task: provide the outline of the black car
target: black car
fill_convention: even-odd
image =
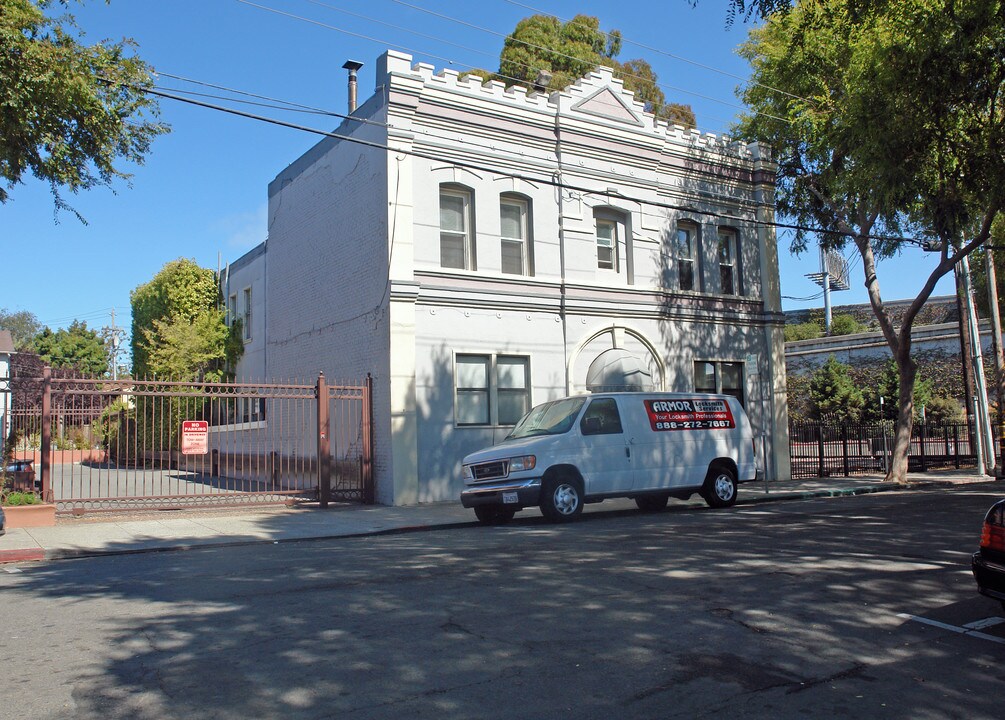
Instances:
[[[1005,498],[992,506],[988,511],[984,520],[981,536],[980,550],[972,556],[972,569],[980,593],[1000,601],[1005,609]]]
[[[33,465],[33,460],[13,460],[3,466],[9,483],[9,488],[16,491],[24,491],[29,492],[40,489],[40,482],[37,478]]]

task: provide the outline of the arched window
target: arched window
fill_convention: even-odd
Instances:
[[[472,192],[463,186],[441,185],[439,197],[440,203],[440,252],[441,266],[447,268],[475,270],[476,266],[474,247],[474,233]]]
[[[683,222],[678,224],[674,246],[677,266],[678,288],[683,291],[700,290],[700,275],[698,265],[698,255],[697,251],[699,235],[697,226],[691,223]]]
[[[742,294],[740,281],[738,248],[737,235],[736,231],[730,228],[718,228],[718,255],[720,282],[720,293],[727,295],[738,295]]]
[[[500,229],[501,271],[506,274],[525,275],[533,275],[533,259],[531,205],[529,199],[513,194],[500,195]]]

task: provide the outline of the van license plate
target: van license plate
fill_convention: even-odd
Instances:
[[[502,495],[502,500],[504,504],[515,504],[519,502],[517,492],[504,492]]]

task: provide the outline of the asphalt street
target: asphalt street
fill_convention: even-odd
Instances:
[[[8,619],[0,636],[6,682],[0,684],[0,708],[17,708],[17,718],[482,718],[1000,718],[1005,688],[1005,612],[999,604],[977,595],[969,567],[984,511],[1002,488],[989,484],[746,506],[723,511],[589,514],[571,525],[550,525],[535,517],[501,527],[464,526],[403,534],[94,558],[0,567],[0,593]]]

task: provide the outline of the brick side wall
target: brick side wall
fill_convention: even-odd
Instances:
[[[269,302],[267,318],[268,370],[273,378],[297,377],[313,382],[322,370],[330,382],[360,383],[369,372],[375,379],[375,471],[378,482],[390,472],[389,421],[387,387],[389,335],[387,320],[388,294],[386,160],[382,150],[327,138],[276,178],[270,187],[267,275]],[[382,127],[347,121],[336,132],[380,143],[387,141]],[[359,112],[380,120],[381,110],[362,107]]]

